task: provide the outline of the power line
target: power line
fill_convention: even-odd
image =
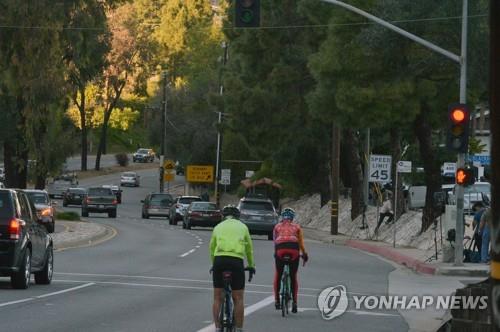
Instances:
[[[256,30],[289,29],[318,28],[325,28],[332,27],[373,25],[376,23],[368,22],[358,22],[354,23],[344,23],[322,24],[300,25],[291,25],[269,26],[238,28],[234,27],[222,28],[222,30],[243,30],[247,29]],[[0,29],[13,29],[52,30],[73,30],[77,31],[81,30],[100,31],[105,31],[105,28],[81,27],[62,27],[58,28],[49,26],[35,26],[13,25],[0,25]],[[461,16],[451,16],[447,17],[440,17],[416,19],[394,20],[389,22],[394,24],[401,23],[408,23],[429,22],[453,20],[461,19]],[[489,16],[486,14],[479,14],[475,15],[470,15],[469,18],[485,18]],[[162,23],[142,23],[139,25],[152,26],[160,26]]]

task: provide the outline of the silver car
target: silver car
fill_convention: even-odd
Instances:
[[[121,186],[130,186],[139,187],[140,185],[140,176],[135,172],[125,172],[123,173],[122,173],[120,181]]]
[[[197,196],[179,196],[172,205],[170,209],[170,214],[169,218],[171,223],[177,225],[178,220],[183,220],[185,212],[191,203],[197,201],[202,201],[201,197]]]

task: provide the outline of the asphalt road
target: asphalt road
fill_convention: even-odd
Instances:
[[[181,226],[170,226],[165,219],[141,219],[140,200],[156,188],[157,170],[140,171],[142,178],[141,188],[123,188],[123,203],[119,207],[117,219],[108,219],[106,215],[92,215],[88,220],[112,226],[117,230],[117,235],[111,240],[96,246],[57,252],[55,256],[55,273],[53,283],[47,286],[33,285],[26,291],[11,290],[8,278],[0,278],[0,330],[5,331],[210,331],[212,291],[209,273],[208,243],[211,233],[210,229],[181,230]],[[345,284],[350,294],[386,294],[388,289],[388,274],[394,270],[393,266],[377,258],[346,247],[328,245],[313,241],[306,242],[311,259],[309,264],[300,270],[300,282],[299,313],[283,318],[274,308],[271,283],[274,274],[272,243],[262,236],[253,236],[257,273],[252,283],[247,284],[245,299],[246,306],[245,331],[408,331],[408,326],[397,311],[357,311],[352,308],[343,315],[327,322],[322,319],[316,303],[319,292],[326,287]],[[103,177],[81,181],[83,185],[117,183],[119,175],[109,175]],[[171,186],[180,193],[183,178]],[[68,209],[78,211],[78,207]]]

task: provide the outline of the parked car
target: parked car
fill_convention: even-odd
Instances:
[[[169,219],[171,224],[175,224],[176,225],[179,220],[183,220],[184,215],[187,208],[192,202],[197,201],[202,201],[202,199],[198,196],[178,196],[175,200],[174,204],[171,206],[170,210]]]
[[[58,176],[53,179],[47,186],[47,190],[50,198],[62,197],[64,192],[69,188],[78,185],[78,179],[75,173],[66,173]]]
[[[140,148],[133,154],[133,158],[132,158],[134,163],[137,162],[153,162],[155,158],[155,154],[153,150],[152,149]]]
[[[64,192],[63,197],[63,207],[67,207],[69,205],[77,205],[81,206],[82,205],[82,201],[86,194],[86,189],[84,188],[74,187],[76,188],[69,188]]]
[[[18,289],[25,289],[29,287],[32,272],[35,276],[35,282],[38,284],[50,284],[52,279],[53,269],[53,242],[44,225],[37,215],[35,207],[33,203],[29,198],[26,192],[20,190],[0,189],[0,276],[10,276],[12,287]]]
[[[140,176],[135,172],[125,172],[121,174],[120,185],[123,186],[130,186],[139,187],[140,185]]]
[[[247,225],[251,234],[267,235],[269,240],[273,240],[273,231],[274,227],[278,222],[278,215],[271,200],[263,198],[257,198],[245,197],[240,200],[238,206],[240,213],[240,220]]]
[[[109,218],[116,218],[117,214],[117,205],[118,203],[115,195],[110,188],[96,187],[89,188],[85,197],[82,203],[82,217],[89,217],[89,212],[98,213],[107,213]]]
[[[222,219],[222,215],[216,204],[211,202],[200,202],[196,201],[191,203],[188,207],[184,216],[182,225],[184,229],[190,229],[194,226],[209,227],[215,227]]]
[[[165,217],[169,218],[169,211],[174,201],[172,195],[165,193],[152,193],[148,194],[144,200],[141,200],[142,206],[142,218],[148,219],[151,216],[161,217]]]
[[[38,218],[45,226],[48,232],[49,233],[53,233],[55,229],[55,210],[53,206],[56,203],[51,201],[48,194],[45,190],[41,190],[29,189],[30,190],[25,190],[25,192],[33,203],[35,207]]]
[[[103,188],[110,188],[113,192],[115,195],[117,199],[118,204],[121,204],[122,202],[122,191],[119,186],[115,185],[102,185]]]
[[[480,202],[487,206],[490,205],[491,189],[490,183],[486,182],[477,182],[473,185],[464,188],[464,213],[468,214],[472,214],[473,212],[472,208],[476,202]],[[456,190],[458,185],[455,185],[453,192],[449,192],[449,200],[450,204],[456,204]]]
[[[185,174],[184,166],[183,168],[181,165],[177,165],[175,169],[176,169],[176,175],[179,175],[184,176]]]

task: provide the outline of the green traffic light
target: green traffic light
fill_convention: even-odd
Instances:
[[[254,17],[253,11],[246,9],[248,10],[243,10],[241,17],[241,21],[247,24],[251,23],[253,21]]]

